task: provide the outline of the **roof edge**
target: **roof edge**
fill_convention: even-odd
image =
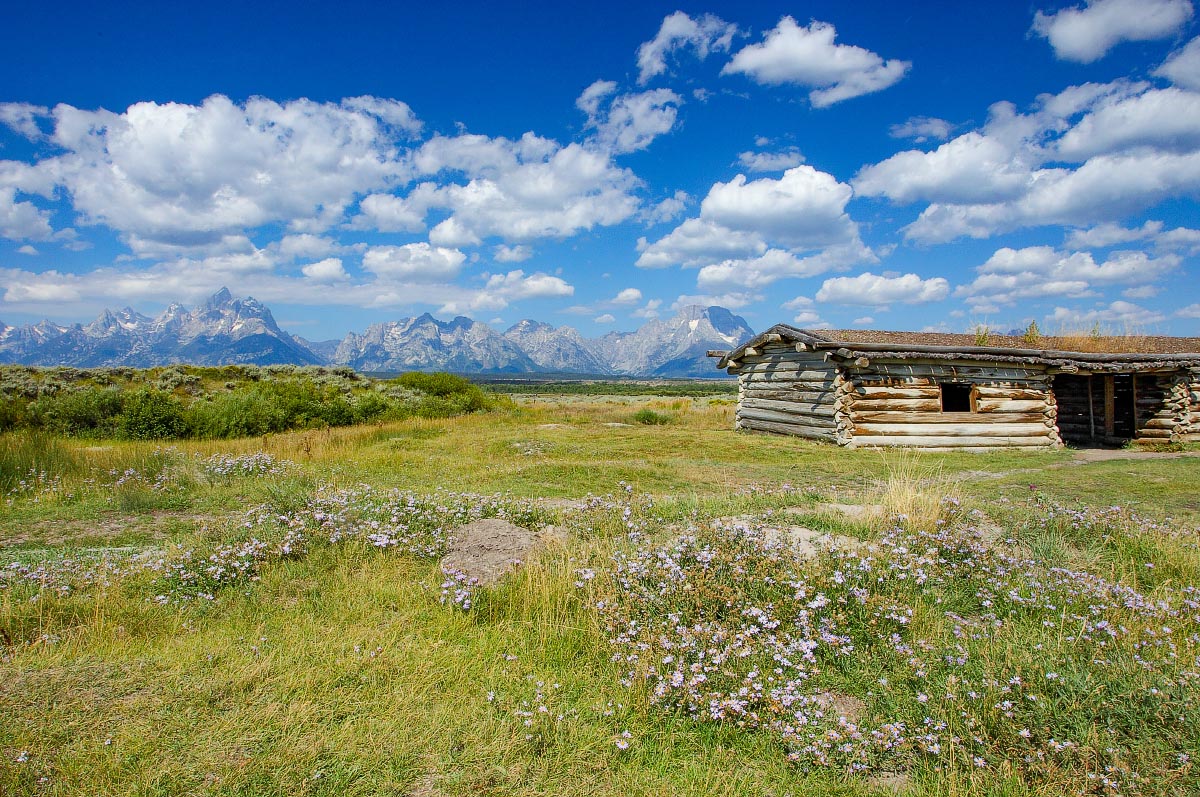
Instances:
[[[999,358],[1007,357],[1056,364],[1066,361],[1083,364],[1149,363],[1153,362],[1178,364],[1182,366],[1200,366],[1200,353],[1105,353],[1044,349],[978,346],[953,346],[922,344],[872,343],[834,340],[828,333],[797,328],[787,324],[777,324],[719,357],[717,368],[725,369],[745,355],[746,350],[774,342],[802,343],[816,350],[832,351],[843,350],[857,354],[889,354],[982,355]],[[713,351],[710,356],[716,356],[723,353]]]

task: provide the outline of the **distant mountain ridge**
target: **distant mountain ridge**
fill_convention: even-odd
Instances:
[[[15,328],[0,323],[0,363],[77,367],[246,364],[348,365],[362,371],[446,370],[463,373],[502,374],[566,373],[652,377],[720,377],[705,351],[733,347],[754,335],[745,320],[721,307],[684,306],[674,318],[651,321],[636,331],[610,333],[598,339],[584,338],[575,328],[525,319],[501,333],[483,323],[461,316],[443,322],[429,314],[371,325],[361,334],[350,332],[340,341],[308,342],[279,328],[267,306],[250,297],[235,297],[224,287],[192,310],[174,303],[154,319],[128,308],[104,311],[91,323],[62,326],[46,321]]]

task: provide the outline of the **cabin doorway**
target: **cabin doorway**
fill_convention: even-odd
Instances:
[[[1130,374],[1096,374],[1087,376],[1073,375],[1057,375],[1052,382],[1056,400],[1059,433],[1065,443],[1076,445],[1091,446],[1120,446],[1133,439],[1137,431],[1137,408],[1140,390],[1137,377]],[[1155,391],[1146,391],[1148,399]]]

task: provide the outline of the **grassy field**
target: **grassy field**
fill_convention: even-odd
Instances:
[[[926,795],[1200,794],[1200,591],[1200,456],[1078,462],[1076,452],[954,454],[848,451],[788,438],[733,433],[729,397],[537,396],[495,412],[214,441],[71,441],[27,432],[0,437],[0,462],[10,483],[0,503],[0,794],[433,795],[501,794]],[[476,589],[439,568],[453,526],[478,517],[504,517],[541,533],[542,545],[501,585]],[[821,535],[815,554],[799,543]]]

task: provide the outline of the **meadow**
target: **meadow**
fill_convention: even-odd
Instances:
[[[153,440],[77,435],[26,425],[0,440],[0,794],[213,795],[870,795],[1186,795],[1200,793],[1200,548],[1200,458],[1191,451],[1084,462],[1074,452],[951,454],[845,451],[803,440],[733,432],[730,396],[540,394],[494,400],[487,412],[430,413],[229,438]],[[483,589],[438,565],[459,524],[480,518],[504,518],[539,533],[540,545],[501,584]]]

